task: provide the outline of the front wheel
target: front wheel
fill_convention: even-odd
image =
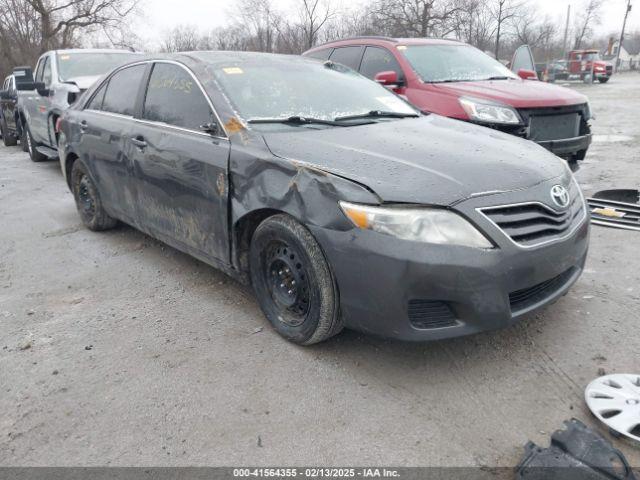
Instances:
[[[30,157],[33,162],[39,162],[43,161],[47,159],[47,157],[41,153],[37,151],[37,144],[33,138],[30,131],[29,126],[25,123],[25,137],[27,149]]]
[[[100,231],[110,229],[116,226],[117,220],[109,216],[104,209],[99,193],[88,172],[86,167],[80,160],[76,160],[72,168],[71,181],[71,185],[78,212],[84,225],[91,230],[96,231]]]
[[[259,303],[265,315],[280,335],[293,342],[302,345],[309,345],[321,342],[340,332],[342,325],[339,309],[338,291],[330,268],[319,245],[307,228],[288,215],[281,214],[269,218],[259,225],[252,238],[250,250],[250,270],[252,283]]]

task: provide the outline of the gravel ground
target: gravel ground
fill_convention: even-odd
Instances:
[[[584,406],[583,389],[600,371],[640,373],[638,318],[640,303],[639,233],[594,227],[588,268],[573,290],[555,305],[506,330],[430,344],[402,344],[348,332],[313,348],[300,348],[286,342],[269,328],[249,290],[217,271],[126,226],[106,233],[92,233],[83,228],[55,161],[34,165],[18,148],[0,148],[0,466],[117,465],[173,466],[196,465],[277,465],[514,466],[529,439],[546,446],[549,434],[572,416],[607,434]],[[638,144],[640,137],[640,74],[617,75],[607,85],[573,86],[589,95],[597,119],[594,123],[595,143],[578,176],[588,194],[607,187],[640,187]],[[613,440],[634,465],[640,465],[640,449],[623,441]]]

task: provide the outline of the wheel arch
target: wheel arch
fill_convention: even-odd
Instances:
[[[72,150],[66,154],[64,158],[63,165],[65,175],[65,179],[68,187],[71,189],[71,175],[74,163],[80,158]]]
[[[247,213],[234,222],[231,233],[233,262],[234,267],[244,273],[249,272],[249,252],[252,238],[258,226],[265,220],[270,217],[280,214],[287,214],[287,212],[272,208],[261,208]]]

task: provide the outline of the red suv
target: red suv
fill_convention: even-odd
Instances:
[[[390,88],[426,113],[434,113],[479,124],[534,141],[575,165],[584,158],[591,141],[590,120],[591,114],[587,98],[570,89],[537,81],[533,59],[528,48],[518,50],[512,62],[512,68],[519,70],[517,75],[499,62],[474,47],[458,41],[439,39],[399,39],[380,37],[359,37],[332,42],[316,47],[302,55],[341,63]]]

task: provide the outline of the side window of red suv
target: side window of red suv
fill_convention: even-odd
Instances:
[[[394,71],[397,73],[399,81],[404,81],[404,74],[399,64],[391,52],[384,48],[378,47],[370,47],[366,47],[360,68],[360,73],[365,76],[371,79],[374,79],[375,75],[384,71]]]
[[[358,70],[362,54],[363,46],[349,46],[347,47],[339,47],[335,49],[329,58],[333,62],[341,64],[354,70]]]

